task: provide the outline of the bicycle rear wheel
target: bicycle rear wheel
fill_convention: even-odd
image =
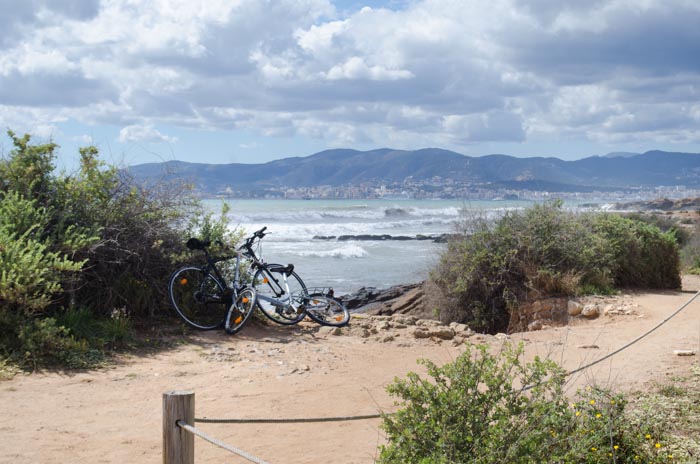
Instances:
[[[350,319],[350,315],[346,307],[337,300],[320,293],[312,293],[304,299],[305,304],[304,309],[311,319],[322,325],[340,327],[347,325]]]
[[[227,314],[224,326],[226,333],[233,334],[239,332],[250,318],[253,313],[256,306],[257,298],[256,291],[251,287],[247,287],[240,291],[235,301],[231,306]]]
[[[232,298],[226,291],[225,287],[213,276],[201,268],[193,266],[185,266],[175,271],[171,276],[169,283],[169,294],[173,307],[181,318],[190,326],[202,330],[212,330],[222,326],[228,310],[232,302]]]
[[[252,284],[257,293],[257,307],[273,322],[284,325],[293,325],[304,319],[305,313],[301,306],[307,293],[306,286],[298,275],[294,271],[286,277],[289,288],[288,294],[284,282],[285,274],[274,268],[282,266],[273,264],[267,264],[255,273]]]

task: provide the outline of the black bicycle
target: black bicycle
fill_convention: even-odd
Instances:
[[[256,291],[257,305],[261,312],[274,322],[285,325],[297,324],[307,315],[318,324],[340,327],[347,325],[350,319],[350,315],[346,307],[333,297],[333,290],[328,288],[307,288],[303,281],[295,271],[293,264],[284,265],[265,263],[256,251],[256,244],[259,251],[261,241],[265,236],[267,227],[263,227],[246,239],[239,249],[251,262],[251,269],[253,273],[251,284]]]
[[[189,249],[203,251],[207,264],[200,266],[187,265],[177,270],[171,275],[169,282],[169,295],[173,306],[180,317],[190,326],[202,330],[209,330],[224,327],[227,332],[233,334],[241,330],[254,311],[257,300],[255,288],[242,282],[240,269],[241,253],[237,252],[227,256],[213,257],[209,254],[208,248],[212,242],[191,238],[186,244]],[[216,264],[236,259],[232,269],[233,275],[231,286],[227,284],[224,274]]]

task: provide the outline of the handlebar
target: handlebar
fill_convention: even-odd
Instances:
[[[257,239],[261,239],[266,235],[267,225],[261,229],[253,233],[250,237],[246,238],[244,244],[239,247],[238,250],[243,250],[247,254],[251,254],[253,242]],[[200,250],[207,254],[207,248],[212,244],[211,240],[202,240],[192,237],[186,243],[187,247],[192,250]],[[214,242],[223,248],[229,248],[220,240]],[[255,257],[253,252],[253,257]]]

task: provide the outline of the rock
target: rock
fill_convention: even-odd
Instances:
[[[342,329],[338,327],[323,326],[318,329],[318,334],[323,335],[332,335],[337,336],[342,335]]]
[[[426,309],[424,302],[424,283],[398,285],[382,290],[372,287],[364,287],[351,294],[345,295],[340,297],[341,301],[345,304],[348,309],[352,311],[361,311],[366,314],[383,315],[408,314],[418,316],[422,318],[434,318],[435,316],[432,312]]]
[[[569,300],[567,304],[567,311],[570,316],[576,316],[582,313],[583,307],[580,303],[572,300]]]
[[[454,322],[453,322],[449,324],[449,327],[452,328],[455,332],[459,333],[463,332],[466,333],[470,333],[472,332],[470,328],[465,324]]]
[[[378,325],[377,323],[377,328],[380,330],[388,330],[392,328],[392,324],[388,321],[381,321]]]
[[[444,340],[449,340],[453,339],[455,334],[454,330],[449,327],[442,326],[440,327],[436,327],[430,328],[428,332],[430,336]]]
[[[395,339],[394,335],[390,334],[387,334],[382,337],[381,337],[379,341],[383,343],[390,342],[394,340]]]
[[[409,310],[413,306],[417,304],[418,300],[422,298],[423,292],[421,287],[417,287],[407,292],[402,296],[397,299],[391,306],[392,312],[403,312]]]
[[[674,350],[674,354],[678,356],[693,356],[696,354],[694,350]]]
[[[577,348],[582,349],[599,349],[599,346],[594,344],[589,344],[591,345],[578,345]]]
[[[543,322],[540,320],[534,320],[528,324],[528,329],[529,331],[533,331],[542,330],[544,326]]]
[[[584,306],[581,312],[581,315],[589,319],[593,319],[597,318],[600,314],[600,311],[597,305],[590,304]]]
[[[412,333],[413,337],[416,338],[421,339],[426,338],[430,338],[430,333],[427,328],[421,327],[419,326],[414,329]]]

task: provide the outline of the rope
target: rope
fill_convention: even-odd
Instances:
[[[670,315],[646,332],[614,351],[590,363],[567,373],[566,376],[570,376],[587,369],[608,359],[635,344],[658,329],[665,324],[671,319],[677,315],[699,296],[700,296],[700,291],[697,291],[690,299]]]
[[[235,424],[296,423],[329,422],[348,421],[381,418],[383,414],[373,414],[371,415],[347,416],[319,418],[298,418],[300,419],[286,418],[256,419],[222,419],[194,418],[195,422],[206,423]],[[687,301],[658,324],[636,338],[612,352],[592,362],[566,373],[564,377],[569,377],[594,366],[618,354],[641,340],[657,330],[678,314],[700,296],[700,289]],[[526,391],[536,387],[547,381],[543,381],[536,384],[530,385],[523,387],[522,391]],[[385,415],[391,415],[390,412]]]
[[[274,423],[278,424],[291,423],[303,423],[326,422],[332,422],[349,421],[381,418],[383,414],[372,414],[370,415],[346,416],[318,418],[280,418],[258,419],[222,419],[194,418],[195,422],[206,423],[231,424],[263,424]]]
[[[181,420],[177,420],[175,424],[181,428],[188,431],[193,434],[198,436],[206,441],[241,457],[251,462],[258,464],[269,464],[268,462],[254,456],[244,451],[229,445],[215,438],[209,436],[203,432],[188,424]]]
[[[693,296],[670,315],[649,330],[621,347],[610,353],[594,361],[566,373],[564,377],[569,377],[575,374],[588,369],[618,354],[624,350],[635,344],[655,331],[665,324],[670,320],[677,315],[691,303],[700,295],[700,289]],[[533,385],[529,385],[523,388],[523,391],[527,391],[540,385],[547,381],[543,381]]]

